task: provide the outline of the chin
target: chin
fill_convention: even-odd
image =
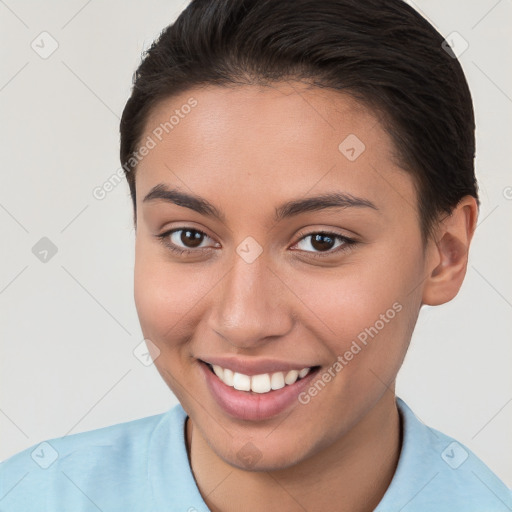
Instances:
[[[253,472],[264,472],[285,470],[295,465],[308,456],[304,453],[297,453],[297,444],[293,443],[288,447],[282,447],[278,450],[273,450],[272,447],[265,446],[263,450],[256,449],[254,444],[249,441],[237,451],[226,454],[217,453],[226,463],[241,470]]]

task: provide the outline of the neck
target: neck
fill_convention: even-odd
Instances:
[[[212,512],[258,511],[265,510],[269,512],[304,509],[310,511],[331,510],[334,502],[338,511],[364,512],[374,510],[389,486],[397,465],[401,446],[401,435],[400,420],[393,392],[386,392],[376,405],[347,433],[326,449],[286,469],[257,472],[246,471],[230,465],[216,455],[188,418],[186,427],[187,441],[190,452],[189,458],[196,482],[205,502]]]

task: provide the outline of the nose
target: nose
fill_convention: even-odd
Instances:
[[[234,264],[216,288],[216,293],[213,297],[212,304],[212,309],[208,324],[211,329],[235,347],[247,349],[258,347],[265,343],[285,335],[292,329],[294,321],[291,309],[293,301],[287,300],[294,296],[284,282],[269,265],[263,254],[250,263],[235,254]]]

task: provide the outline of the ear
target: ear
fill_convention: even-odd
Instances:
[[[440,305],[451,300],[457,295],[465,276],[467,268],[469,247],[476,227],[478,212],[478,204],[475,198],[471,196],[465,196],[453,210],[451,214],[440,220],[436,229],[435,240],[430,240],[427,252],[426,267],[427,276],[423,289],[422,304],[431,305]]]

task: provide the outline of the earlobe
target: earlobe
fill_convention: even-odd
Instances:
[[[427,266],[426,270],[428,274],[423,291],[422,303],[428,305],[441,305],[453,299],[457,294],[463,282],[467,269],[469,248],[475,230],[478,211],[478,205],[475,198],[471,196],[465,196],[454,209],[451,214],[439,222],[436,241],[430,243],[435,244],[431,252],[432,256],[427,259]]]

